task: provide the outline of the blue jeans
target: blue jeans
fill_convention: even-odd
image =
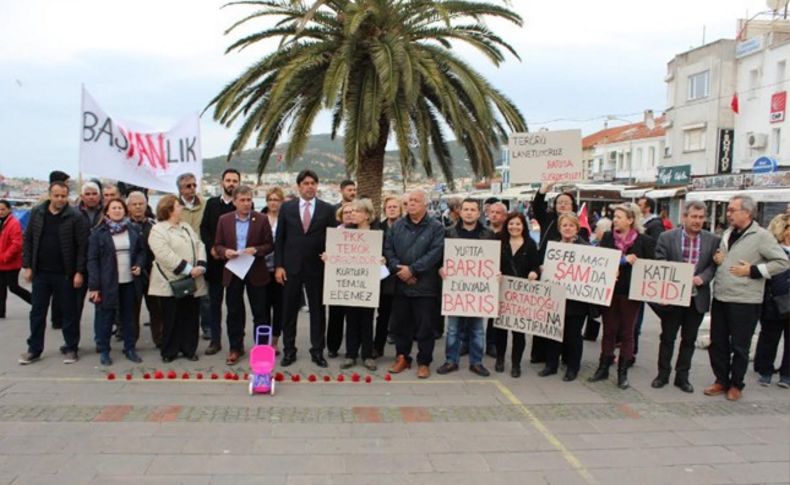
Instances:
[[[200,322],[201,331],[205,334],[211,336],[211,323],[212,319],[211,312],[211,301],[208,294],[200,298]]]
[[[477,317],[464,317],[450,316],[448,319],[446,345],[446,360],[451,363],[455,364],[459,364],[461,340],[460,335],[465,332],[469,337],[469,359],[470,365],[480,364],[482,361],[485,343],[485,334],[483,324],[483,318]]]
[[[97,350],[101,353],[110,352],[110,347],[111,333],[116,314],[120,314],[120,329],[124,344],[124,352],[135,350],[135,338],[133,324],[133,316],[136,299],[136,293],[135,284],[132,282],[119,285],[119,307],[106,309],[96,306],[96,336]]]
[[[46,326],[46,317],[51,298],[57,304],[62,311],[62,330],[65,342],[63,350],[77,352],[80,338],[80,328],[79,323],[76,319],[76,305],[77,301],[76,292],[72,285],[72,278],[64,274],[39,272],[34,274],[32,283],[30,321],[30,336],[27,341],[29,352],[34,355],[40,355],[43,351]]]

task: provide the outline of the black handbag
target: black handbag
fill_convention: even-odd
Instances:
[[[168,279],[157,262],[156,264],[157,268],[169,285],[173,293],[174,298],[180,299],[192,296],[196,293],[197,289],[196,281],[193,277],[189,276],[175,280],[168,280]],[[194,267],[196,258],[194,246],[191,236],[189,236],[193,255],[193,260],[192,264]]]

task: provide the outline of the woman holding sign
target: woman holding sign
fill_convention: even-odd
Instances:
[[[590,310],[590,304],[568,299],[566,301],[563,336],[563,342],[546,339],[546,367],[537,374],[542,377],[557,374],[561,353],[567,366],[563,381],[568,382],[575,380],[579,372],[583,349],[582,327]],[[574,213],[564,213],[559,216],[557,222],[562,243],[590,245],[579,236],[581,225],[579,219]]]
[[[629,387],[627,376],[628,363],[633,356],[634,348],[634,333],[635,321],[641,302],[628,300],[632,266],[639,258],[654,259],[654,241],[650,237],[643,234],[644,230],[639,219],[639,212],[634,209],[635,204],[622,204],[614,207],[613,230],[605,233],[599,247],[619,250],[622,254],[620,262],[619,272],[610,306],[603,309],[603,323],[604,329],[599,367],[589,381],[594,382],[608,379],[609,366],[614,362],[615,339],[620,334],[621,344],[618,362],[618,387],[625,389]]]
[[[579,207],[573,195],[569,192],[562,192],[553,199],[553,210],[549,212],[546,200],[546,194],[554,188],[555,183],[544,183],[535,195],[532,205],[534,216],[540,226],[540,240],[538,248],[540,262],[544,261],[547,243],[551,241],[561,241],[558,220],[559,216],[568,213],[576,213]],[[532,363],[546,362],[546,346],[549,339],[535,336],[533,340],[530,359]],[[589,241],[589,234],[586,229],[579,236],[585,241]]]
[[[501,233],[502,242],[501,271],[504,275],[534,280],[538,280],[540,263],[537,246],[529,235],[527,222],[523,214],[515,212],[508,215],[504,223],[506,230]],[[521,362],[526,345],[526,334],[519,332],[511,332],[513,337],[513,347],[511,353],[511,376],[517,378],[521,376]],[[508,330],[498,328],[494,328],[496,343],[496,354],[495,371],[501,373],[505,371],[504,360],[507,347]]]

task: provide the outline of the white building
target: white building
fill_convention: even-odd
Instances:
[[[763,156],[773,158],[779,166],[790,167],[790,127],[786,120],[786,113],[790,52],[790,41],[783,32],[765,32],[740,42],[737,49],[737,89],[739,113],[734,116],[734,148],[733,167],[735,172],[748,172],[752,170],[755,161]]]
[[[735,54],[736,40],[721,39],[677,55],[668,63],[665,81],[667,85],[666,134],[665,153],[660,165],[666,167],[690,165],[693,176],[729,173],[730,166],[720,171],[720,141],[732,136],[734,123],[733,114],[730,104],[735,88],[736,67]]]
[[[665,150],[665,133],[663,117],[653,120],[652,111],[645,111],[645,121],[616,127],[608,128],[584,137],[582,144],[583,150],[583,159],[588,179],[606,181],[618,180],[633,183],[647,182],[652,183],[656,181],[657,167]]]

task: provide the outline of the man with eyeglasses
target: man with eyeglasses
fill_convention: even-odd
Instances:
[[[754,221],[758,208],[751,196],[737,195],[730,199],[726,213],[730,228],[724,232],[719,248],[713,258],[718,267],[715,274],[711,319],[709,356],[716,382],[704,390],[704,394],[711,396],[726,394],[727,400],[738,401],[741,396],[748,364],[750,344],[763,304],[765,280],[788,269],[788,257],[772,235]]]
[[[183,206],[182,217],[182,221],[190,225],[197,234],[199,234],[205,208],[205,204],[197,194],[197,184],[195,175],[188,172],[178,176],[176,180],[179,196],[179,202]],[[211,337],[211,328],[210,299],[207,295],[201,298],[201,330],[203,339],[208,341]]]

